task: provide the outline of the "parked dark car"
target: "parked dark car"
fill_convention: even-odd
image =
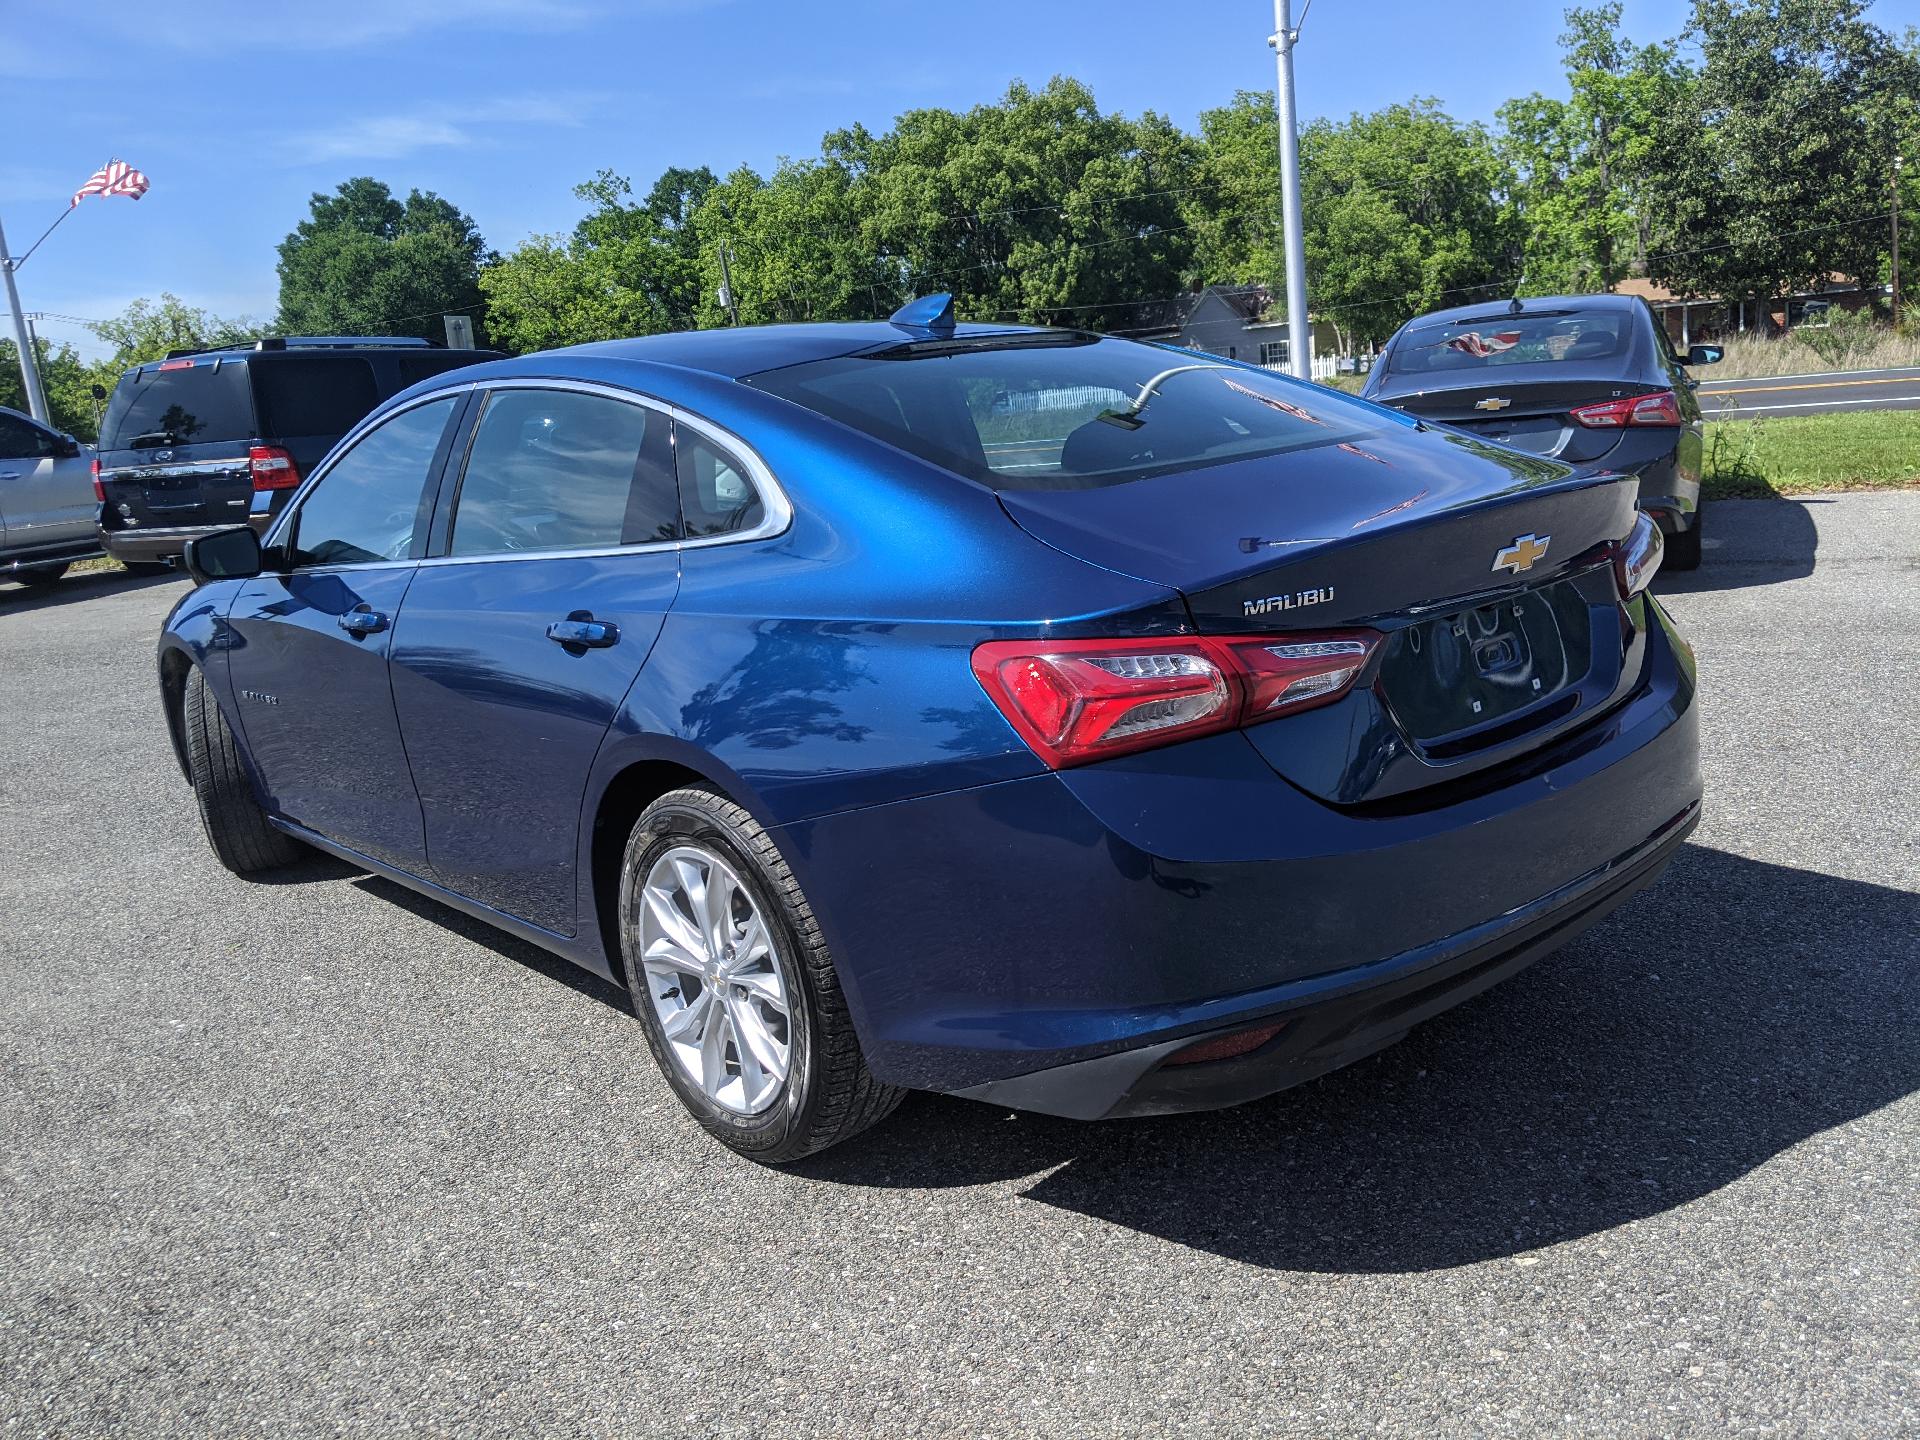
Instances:
[[[56,583],[74,561],[100,554],[89,478],[91,451],[71,435],[53,429],[16,410],[0,406],[0,579],[11,579],[32,587]]]
[[[447,349],[419,339],[384,337],[276,337],[224,347],[179,351],[124,373],[105,411],[94,470],[99,533],[105,549],[133,570],[160,570],[180,554],[187,539],[245,520],[262,529],[330,448],[382,401],[421,380],[499,355],[497,351]]]
[[[1694,344],[1684,359],[1677,354],[1651,308],[1638,296],[1588,295],[1537,298],[1445,310],[1411,320],[1394,335],[1370,372],[1363,396],[1414,415],[1588,470],[1613,470],[1638,477],[1640,507],[1655,518],[1666,536],[1666,564],[1677,571],[1696,568],[1701,558],[1701,413],[1687,368],[1717,362],[1720,347]]]
[[[157,652],[165,719],[216,856],[241,875],[291,863],[310,845],[416,889],[626,985],[658,1065],[687,1108],[726,1145],[761,1161],[789,1160],[859,1132],[915,1087],[1084,1119],[1220,1106],[1264,1095],[1369,1054],[1573,937],[1658,875],[1697,819],[1701,794],[1692,655],[1647,587],[1662,547],[1628,477],[1589,474],[1239,363],[1070,331],[955,324],[938,296],[883,323],[714,330],[600,344],[480,366],[409,389],[355,428],[261,538],[244,526],[194,541],[185,562],[199,584],[168,617]]]

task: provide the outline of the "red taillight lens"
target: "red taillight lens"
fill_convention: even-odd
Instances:
[[[293,457],[283,448],[271,446],[252,446],[249,451],[249,459],[253,488],[256,492],[295,488],[300,484],[300,478]]]
[[[90,467],[92,488],[95,500],[105,504],[106,498],[101,476],[101,461],[97,456],[92,459]]]
[[[1051,768],[1063,768],[1272,719],[1335,700],[1353,685],[1379,638],[1370,631],[1333,634],[1250,637],[1191,637],[1172,641],[1094,640],[988,642],[974,649],[971,663],[978,680],[1018,733]]]
[[[1639,513],[1629,537],[1616,549],[1614,565],[1622,599],[1630,599],[1647,588],[1658,569],[1663,558],[1664,540],[1658,524],[1647,514]]]
[[[990,642],[977,647],[971,659],[976,676],[1019,734],[1051,768],[1060,768],[1232,727],[1236,720],[1235,688],[1216,656],[1201,643],[1081,640],[1046,642]]]
[[[1575,408],[1569,413],[1576,422],[1588,428],[1619,428],[1631,426],[1678,426],[1681,420],[1677,399],[1671,390],[1620,399]]]

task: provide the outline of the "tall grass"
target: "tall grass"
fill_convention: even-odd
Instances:
[[[1733,335],[1720,342],[1726,352],[1721,363],[1695,371],[1701,380],[1731,380],[1824,371],[1908,367],[1920,366],[1920,332],[1901,331],[1863,316],[1839,315],[1829,326],[1804,328],[1783,337],[1769,338],[1754,334]]]

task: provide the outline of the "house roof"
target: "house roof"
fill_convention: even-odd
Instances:
[[[1229,285],[1214,284],[1166,299],[1141,302],[1129,311],[1121,311],[1111,329],[1113,333],[1124,335],[1154,335],[1177,332],[1185,327],[1202,304],[1210,297],[1219,299],[1239,315],[1245,323],[1252,324],[1262,320],[1272,299],[1269,288],[1262,284]]]

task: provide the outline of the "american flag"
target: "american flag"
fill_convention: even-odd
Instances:
[[[1485,358],[1512,348],[1521,339],[1523,331],[1510,330],[1483,336],[1477,332],[1468,332],[1449,339],[1447,345],[1477,358]]]
[[[149,189],[149,181],[144,173],[119,160],[112,160],[95,172],[73,196],[69,207],[78,205],[83,198],[92,195],[110,196],[123,195],[137,200]]]

